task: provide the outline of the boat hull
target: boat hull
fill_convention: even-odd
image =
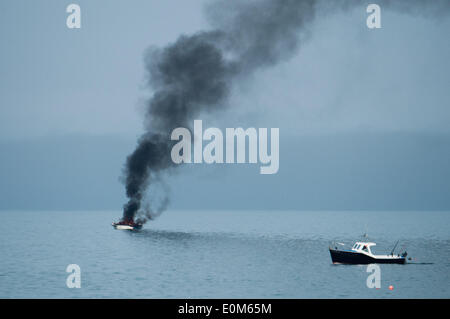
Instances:
[[[349,251],[338,250],[330,249],[330,253],[331,257],[333,263],[350,264],[371,264],[375,263],[384,264],[406,264],[406,258],[399,256],[394,256],[387,258],[375,258],[361,253]]]
[[[142,228],[142,225],[135,225],[133,226],[129,225],[113,224],[113,227],[118,230],[138,230]]]

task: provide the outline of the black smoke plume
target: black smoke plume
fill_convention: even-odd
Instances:
[[[175,42],[162,49],[150,49],[145,58],[149,79],[148,83],[154,92],[147,104],[145,119],[145,132],[139,140],[136,149],[127,159],[124,171],[124,178],[128,200],[124,207],[124,220],[133,220],[139,215],[141,222],[154,217],[163,211],[169,202],[165,193],[158,201],[158,207],[142,203],[149,185],[160,179],[161,172],[168,170],[173,166],[170,154],[173,143],[170,139],[171,131],[177,127],[190,127],[190,123],[202,113],[215,111],[224,107],[232,84],[248,78],[258,69],[276,64],[292,56],[309,34],[308,27],[319,12],[328,13],[360,6],[362,16],[369,2],[354,0],[332,0],[328,1],[308,0],[220,0],[206,7],[206,12],[213,30],[180,36]],[[387,7],[407,13],[421,13],[435,15],[443,11],[449,12],[450,0],[385,0],[376,1],[383,9]]]

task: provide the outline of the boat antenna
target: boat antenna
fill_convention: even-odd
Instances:
[[[365,239],[366,239],[370,236],[368,236],[367,226],[367,222],[365,225],[365,231],[363,235],[361,236]]]
[[[391,252],[391,255],[393,255],[396,247],[397,247],[397,246],[399,242],[399,241],[398,239],[394,247]]]

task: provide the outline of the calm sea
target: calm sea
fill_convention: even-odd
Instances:
[[[114,230],[110,223],[120,217],[120,211],[2,211],[0,227],[0,298],[9,298],[255,298],[450,298],[450,212],[323,212],[263,211],[167,211],[155,221],[147,223],[142,231],[136,232]],[[405,265],[381,265],[381,289],[370,289],[366,287],[367,266],[333,265],[328,252],[328,244],[334,240],[349,242],[359,239],[366,232],[370,240],[377,242],[374,253],[388,253],[399,239],[399,247],[406,246],[413,263]],[[68,264],[78,264],[81,269],[81,289],[71,289],[66,286]]]

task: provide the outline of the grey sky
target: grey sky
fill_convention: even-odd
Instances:
[[[95,134],[115,133],[138,134],[141,130],[141,121],[138,111],[139,102],[146,92],[141,89],[144,77],[143,52],[149,45],[163,45],[177,37],[181,32],[195,32],[203,26],[200,1],[151,1],[77,1],[82,11],[82,29],[72,30],[66,27],[66,7],[70,1],[1,1],[0,37],[2,41],[0,65],[1,74],[0,97],[1,110],[0,131],[2,138],[15,137],[32,137],[68,133]]]
[[[328,209],[450,209],[447,193],[450,188],[450,125],[450,62],[450,16],[427,18],[382,10],[382,30],[368,30],[365,24],[366,15],[364,6],[318,19],[311,26],[308,39],[294,58],[273,68],[258,72],[251,81],[234,88],[228,110],[204,121],[206,126],[234,127],[280,127],[281,138],[280,171],[279,175],[263,178],[257,172],[257,167],[187,167],[167,181],[172,185],[172,207]],[[124,201],[123,188],[118,179],[126,156],[134,147],[136,138],[142,131],[142,103],[149,94],[143,86],[145,79],[143,53],[150,45],[164,46],[183,33],[191,33],[208,27],[203,11],[205,1],[73,1],[82,7],[82,26],[80,30],[67,30],[65,8],[71,1],[20,1],[5,0],[0,2],[0,74],[0,208],[40,208],[120,208]]]
[[[163,46],[183,33],[191,33],[206,27],[202,1],[171,1],[92,1],[79,1],[82,11],[82,30],[69,30],[65,25],[65,1],[2,1],[0,36],[3,41],[0,63],[1,72],[0,101],[1,105],[0,132],[3,139],[11,137],[32,137],[68,133],[95,134],[139,134],[141,130],[140,103],[149,94],[143,88],[144,78],[143,51],[151,45]],[[276,67],[257,73],[254,81],[236,89],[228,116],[232,122],[243,115],[250,115],[252,119],[249,124],[255,126],[254,115],[264,113],[259,120],[267,126],[279,126],[293,134],[307,131],[321,132],[332,129],[426,130],[448,132],[447,120],[450,116],[448,91],[450,67],[450,41],[448,37],[450,19],[446,17],[431,19],[386,11],[382,12],[382,30],[369,30],[365,25],[366,14],[363,6],[350,11],[316,19],[310,31],[310,37],[295,58]]]

